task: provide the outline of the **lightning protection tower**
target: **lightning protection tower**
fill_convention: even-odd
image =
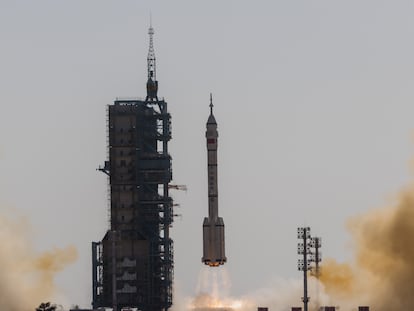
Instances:
[[[302,300],[304,304],[304,311],[308,311],[308,304],[310,297],[308,297],[308,286],[307,281],[308,275],[308,271],[313,271],[315,276],[318,278],[320,274],[319,264],[321,260],[321,255],[320,251],[321,243],[321,238],[317,237],[311,237],[310,227],[299,227],[297,230],[298,236],[297,236],[300,241],[298,244],[298,253],[302,258],[298,258],[298,270],[303,271],[304,293]],[[315,263],[315,267],[310,266],[313,263]]]
[[[151,25],[149,29],[149,49],[147,61],[147,92],[145,100],[137,99],[117,99],[113,104],[108,106],[108,159],[100,170],[109,176],[110,215],[110,228],[101,242],[92,242],[93,284],[93,308],[108,307],[117,311],[129,307],[144,311],[156,311],[167,310],[172,304],[173,254],[173,243],[170,237],[170,229],[173,219],[173,202],[169,194],[169,184],[172,178],[171,159],[168,150],[168,143],[171,138],[171,124],[166,102],[158,97],[158,83],[156,79],[156,66],[153,42],[154,31]]]
[[[298,243],[298,255],[302,255],[302,258],[298,259],[298,270],[303,271],[304,291],[304,295],[302,298],[304,305],[304,311],[308,311],[308,306],[309,298],[307,292],[307,273],[310,269],[310,260],[309,255],[311,255],[310,238],[311,238],[310,233],[310,227],[301,227],[297,229],[298,235],[298,239],[302,241]]]
[[[322,239],[319,237],[312,237],[310,241],[310,246],[313,250],[313,254],[311,255],[311,259],[315,264],[311,269],[311,275],[319,279],[319,278],[321,274],[320,265],[321,260],[322,262],[322,254],[320,250],[322,242]]]

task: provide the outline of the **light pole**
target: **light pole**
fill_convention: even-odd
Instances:
[[[322,255],[320,250],[321,246],[321,238],[319,237],[312,237],[311,240],[310,245],[314,252],[313,253],[310,258],[315,264],[315,266],[311,268],[311,274],[319,280],[319,278],[321,274],[320,265],[319,265],[322,259]],[[317,282],[316,287],[316,294],[317,304],[319,304],[319,282]]]
[[[313,275],[318,279],[320,275],[320,269],[319,264],[321,261],[321,254],[320,250],[321,244],[321,237],[311,237],[310,231],[310,227],[299,227],[297,230],[299,242],[298,245],[298,254],[303,257],[298,259],[298,270],[303,271],[304,291],[304,295],[302,298],[304,305],[304,311],[308,311],[308,303],[310,299],[307,292],[307,273],[309,270],[313,270]],[[315,262],[315,268],[311,267],[311,262]]]
[[[321,273],[319,263],[320,263],[322,259],[322,255],[320,250],[321,246],[321,238],[319,237],[312,237],[310,241],[310,247],[314,249],[314,251],[310,258],[315,264],[314,270],[312,267],[312,275],[319,279]]]
[[[311,240],[310,231],[310,227],[299,227],[297,230],[298,235],[298,239],[302,241],[298,243],[298,255],[302,255],[302,258],[298,258],[298,270],[303,271],[304,293],[302,300],[304,304],[304,311],[308,311],[308,305],[309,299],[307,291],[307,271],[311,269],[310,264],[311,260],[310,256],[311,254],[311,248],[310,244]]]

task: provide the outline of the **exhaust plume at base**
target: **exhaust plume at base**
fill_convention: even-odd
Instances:
[[[217,268],[205,268],[200,271],[195,297],[189,301],[187,308],[184,310],[197,311],[257,311],[258,306],[269,307],[269,310],[290,310],[292,306],[302,306],[301,297],[303,294],[303,281],[300,279],[285,279],[279,278],[270,283],[264,288],[256,290],[239,298],[235,298],[229,295],[231,285],[230,278],[227,270],[223,267]],[[324,291],[323,286],[318,289],[316,279],[310,279],[309,282],[310,287],[309,292],[312,297],[310,304],[313,308],[312,310],[317,310],[317,306],[321,304],[327,304],[329,298]]]
[[[229,294],[231,286],[230,278],[227,270],[223,267],[217,267],[213,268],[207,267],[203,267],[199,274],[196,290],[196,296],[191,301],[187,309],[196,311],[213,310],[233,310],[240,309],[242,301],[231,298]]]
[[[12,218],[0,213],[0,242],[2,246],[0,252],[0,265],[1,269],[0,278],[0,305],[2,310],[15,311],[33,311],[42,301],[48,301],[58,294],[54,281],[55,274],[63,269],[66,265],[75,261],[77,257],[77,250],[72,246],[62,249],[55,248],[51,251],[39,255],[34,252],[30,242],[30,227],[24,218]]]

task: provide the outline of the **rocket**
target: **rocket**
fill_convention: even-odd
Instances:
[[[217,171],[217,149],[218,145],[217,140],[218,136],[217,125],[213,112],[212,96],[210,93],[210,114],[206,126],[207,159],[208,177],[208,217],[204,218],[203,227],[203,253],[202,262],[211,267],[216,267],[224,264],[227,260],[225,253],[224,223],[222,218],[218,216],[218,194]]]

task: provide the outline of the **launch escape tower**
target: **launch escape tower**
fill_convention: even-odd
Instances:
[[[118,311],[124,307],[134,307],[144,311],[154,311],[167,310],[172,304],[173,254],[173,243],[168,231],[173,221],[173,202],[169,194],[169,184],[172,178],[171,158],[168,152],[168,143],[171,138],[171,123],[166,101],[157,97],[158,84],[156,77],[153,37],[154,31],[151,25],[149,31],[149,49],[147,61],[148,73],[146,100],[132,99],[116,99],[114,104],[108,106],[108,147],[109,159],[99,170],[109,175],[110,211],[110,228],[101,242],[92,242],[93,284],[93,308],[110,307]]]

